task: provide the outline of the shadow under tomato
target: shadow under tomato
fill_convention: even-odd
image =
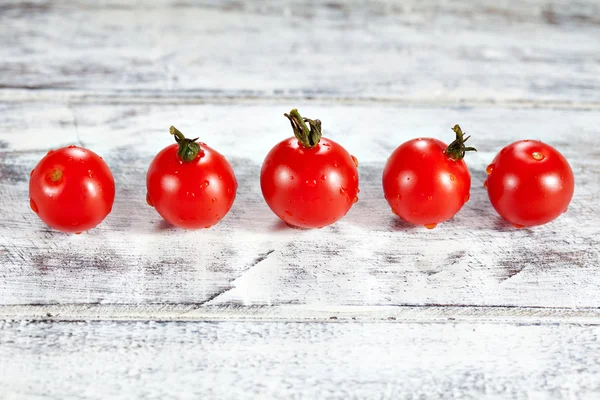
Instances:
[[[154,229],[158,232],[173,230],[177,229],[177,227],[176,227],[165,220],[163,219],[161,219],[156,225],[156,229]]]
[[[280,219],[276,219],[278,220],[274,223],[270,225],[269,230],[271,232],[277,232],[284,231],[291,228],[282,220]]]
[[[297,230],[301,231],[310,230],[313,228],[307,228],[299,227],[289,224],[286,222],[278,218],[277,222],[270,227],[270,231],[273,232],[277,232],[289,230]]]
[[[513,231],[517,231],[528,230],[528,228],[527,227],[519,228],[516,227],[511,223],[501,217],[496,217],[494,221],[494,229],[497,231],[506,232]]]
[[[426,230],[427,229],[421,226],[412,224],[406,221],[399,217],[395,216],[394,218],[393,216],[393,221],[391,224],[393,230],[398,231],[413,231],[419,228],[425,229]]]

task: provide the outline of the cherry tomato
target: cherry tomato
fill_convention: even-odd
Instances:
[[[434,228],[437,224],[452,218],[470,198],[470,187],[471,181],[469,171],[463,159],[466,151],[476,150],[464,145],[469,137],[464,137],[460,128],[457,124],[453,129],[456,134],[456,140],[449,146],[436,139],[430,138],[413,139],[400,145],[389,158],[384,169],[382,180],[385,197],[392,209],[393,213],[410,223],[424,226],[430,229]]]
[[[304,228],[319,228],[333,223],[343,217],[358,200],[358,161],[340,145],[332,140],[321,137],[321,121],[302,118],[295,108],[286,117],[290,120],[295,136],[284,140],[275,146],[267,155],[262,166],[261,175],[261,187],[264,198],[273,212],[289,225]]]
[[[175,137],[176,143],[166,147],[157,154],[150,165],[147,175],[147,201],[166,221],[175,226],[188,229],[208,228],[220,221],[229,211],[235,199],[237,187],[237,181],[231,166],[224,156],[205,144],[196,142],[197,139],[188,139],[175,128],[171,126],[170,131]]]
[[[90,150],[75,146],[69,146],[54,150],[50,150],[31,172],[29,188],[30,206],[43,222],[55,229],[65,232],[73,232],[80,233],[95,227],[111,212],[115,194],[115,183],[110,169],[100,156]]]
[[[569,164],[565,158],[553,147],[540,141],[528,140],[521,140],[504,147],[487,168],[488,177],[484,185],[487,189],[490,200],[494,208],[503,218],[519,228],[544,224],[553,220],[566,211],[574,193],[574,176]]]

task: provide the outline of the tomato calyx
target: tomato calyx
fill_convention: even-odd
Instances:
[[[175,135],[175,141],[179,144],[178,154],[181,159],[186,162],[190,162],[194,160],[198,155],[201,151],[199,143],[195,142],[200,138],[189,139],[184,136],[178,129],[171,125],[170,130],[170,134]]]
[[[321,121],[317,119],[315,120],[301,117],[297,109],[292,109],[289,114],[285,112],[284,116],[290,120],[295,136],[302,145],[307,148],[315,147],[319,142],[322,136],[321,129]],[[305,125],[308,123],[309,126]]]
[[[444,152],[447,156],[453,159],[458,161],[463,159],[467,151],[478,151],[473,147],[466,147],[465,143],[471,136],[464,137],[464,133],[457,123],[452,129],[456,135],[456,139],[448,146]]]
[[[49,176],[50,180],[54,183],[58,182],[62,179],[63,175],[63,173],[60,169],[56,169],[51,172],[50,172]]]

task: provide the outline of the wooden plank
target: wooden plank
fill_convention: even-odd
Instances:
[[[356,106],[309,103],[270,105],[200,105],[57,103],[0,103],[0,118],[3,122],[0,179],[0,305],[47,305],[110,304],[131,305],[130,314],[136,305],[163,304],[190,304],[198,306],[278,306],[292,304],[310,307],[424,305],[558,307],[600,307],[600,218],[594,211],[598,203],[600,165],[598,128],[600,111],[493,108]],[[297,104],[305,115],[322,118],[325,135],[341,143],[360,160],[360,200],[342,221],[321,230],[300,231],[287,228],[272,214],[262,199],[258,182],[259,170],[264,156],[275,143],[292,133],[282,113]],[[453,137],[449,127],[459,121],[480,150],[467,158],[473,180],[471,200],[453,220],[433,230],[408,227],[392,215],[382,195],[380,180],[383,164],[396,145],[409,138],[435,136],[447,141]],[[205,142],[224,153],[232,163],[239,181],[238,197],[229,215],[218,225],[208,230],[185,232],[169,228],[145,202],[145,171],[154,154],[172,140],[166,129],[173,123],[185,132],[200,135]],[[526,137],[544,140],[558,147],[570,161],[576,176],[576,192],[568,213],[552,224],[532,229],[516,230],[506,226],[491,208],[482,185],[485,167],[504,144]],[[101,154],[112,168],[118,187],[113,212],[101,226],[83,235],[66,235],[48,230],[28,208],[28,172],[48,149],[73,143],[85,145]],[[119,318],[119,310],[101,307],[99,317]]]
[[[393,306],[377,305],[373,306],[313,304],[260,305],[248,306],[234,304],[206,305],[201,303],[195,304],[47,304],[25,305],[0,305],[0,316],[4,319],[15,320],[82,321],[179,321],[183,322],[214,321],[248,321],[335,322],[407,322],[434,323],[447,322],[537,324],[557,324],[600,325],[600,308],[517,307],[495,306],[456,306],[452,305],[434,306],[427,305],[417,306]]]
[[[201,1],[195,2],[172,0],[145,2],[113,0],[100,2],[35,0],[28,2],[9,0],[0,5],[0,89],[53,90],[69,94],[155,97],[235,97],[393,99],[442,102],[448,104],[465,101],[520,102],[534,101],[581,102],[597,106],[600,101],[600,85],[597,78],[600,73],[600,3],[594,0],[499,1],[493,0],[440,2],[436,0],[315,2],[303,0],[276,2]]]
[[[50,323],[0,322],[0,390],[4,399],[183,399],[212,398],[313,399],[317,398],[414,399],[591,399],[600,396],[599,327],[474,324],[437,324],[235,323],[126,323],[108,322]]]

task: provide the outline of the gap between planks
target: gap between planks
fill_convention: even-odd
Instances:
[[[445,306],[331,306],[313,305],[249,306],[234,305],[222,306],[203,306],[199,304],[79,304],[57,305],[8,305],[0,306],[0,319],[9,320],[41,320],[64,321],[86,320],[111,321],[219,321],[330,322],[451,323],[461,322],[472,323],[507,323],[531,325],[561,324],[600,325],[600,308],[565,308],[449,305]]]
[[[89,91],[56,89],[0,88],[0,102],[34,102],[61,101],[69,103],[98,104],[174,104],[191,105],[198,104],[253,105],[258,104],[265,105],[294,102],[311,103],[333,103],[340,105],[356,106],[378,104],[389,106],[394,105],[405,107],[496,107],[500,108],[577,110],[586,111],[600,110],[600,102],[570,101],[542,99],[525,99],[463,98],[441,97],[392,97],[378,96],[370,97],[360,96],[354,97],[312,94],[301,94],[294,96],[279,95],[263,93],[225,92],[214,93],[210,91],[180,91],[176,94],[162,91]]]

